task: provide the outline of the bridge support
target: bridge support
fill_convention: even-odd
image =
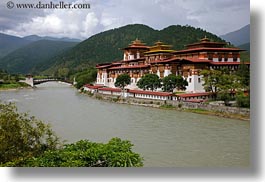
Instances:
[[[22,82],[27,84],[31,86],[32,87],[34,87],[34,80],[32,75],[27,75],[25,80],[21,80],[18,82]]]

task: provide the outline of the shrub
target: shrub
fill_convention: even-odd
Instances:
[[[87,140],[82,140],[72,144],[67,144],[62,147],[57,136],[53,132],[49,126],[38,120],[33,117],[30,117],[26,114],[21,114],[17,112],[17,108],[12,104],[0,104],[0,166],[19,167],[139,167],[143,166],[143,160],[139,154],[132,152],[132,146],[131,142],[126,140],[124,141],[118,138],[113,138],[106,144],[91,142]]]
[[[120,99],[120,97],[114,97],[116,98],[112,98],[113,103],[114,102],[118,102]]]
[[[35,158],[31,158],[24,162],[23,167],[85,167],[139,167],[143,166],[142,159],[139,154],[134,153],[131,149],[133,145],[128,141],[123,141],[118,138],[112,138],[107,144],[91,142],[87,140],[82,140],[72,144],[65,145],[62,149],[58,150],[50,150],[45,152],[42,156]],[[10,163],[9,166],[13,166]]]
[[[180,103],[178,104],[178,108],[182,108],[182,105],[184,104]]]
[[[238,94],[236,97],[236,102],[239,108],[240,107],[249,108],[250,106],[250,97],[248,96],[243,95],[245,94]]]
[[[225,92],[220,92],[219,94],[218,92],[217,99],[223,101],[224,101],[225,105],[226,106],[230,106],[229,101],[233,100],[232,99],[231,95],[229,94],[231,93]]]
[[[98,95],[97,94],[95,98],[99,100],[102,100],[104,98],[102,96]]]
[[[4,104],[0,103],[0,156],[0,164],[12,161],[15,163],[19,163],[24,160],[31,157],[40,155],[46,150],[50,150],[55,149],[60,146],[58,137],[54,134],[49,125],[45,124],[34,117],[30,117],[25,113],[21,114],[17,112],[17,108],[12,104]]]
[[[161,105],[160,108],[167,109],[171,109],[175,108],[173,105],[169,104],[163,104],[165,105]]]

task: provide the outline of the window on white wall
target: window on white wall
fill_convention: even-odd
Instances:
[[[224,56],[224,61],[226,61],[227,63],[228,59],[228,55],[227,52]]]
[[[221,62],[222,60],[222,55],[220,53],[218,56],[218,61]]]

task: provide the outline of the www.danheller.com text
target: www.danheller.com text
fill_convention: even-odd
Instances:
[[[36,3],[22,3],[10,1],[9,0],[6,4],[7,8],[10,9],[16,8],[19,9],[90,9],[91,6],[90,3],[67,3],[63,1],[57,2],[49,1],[51,2],[36,1]]]

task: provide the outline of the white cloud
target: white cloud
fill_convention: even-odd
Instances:
[[[20,12],[21,17],[25,17],[18,20],[16,20],[16,16],[11,13],[5,18],[7,19],[1,18],[0,21],[0,31],[9,34],[20,36],[25,36],[34,34],[42,36],[67,37],[76,38],[80,38],[85,39],[94,34],[95,27],[97,26],[99,21],[95,13],[90,9],[69,9],[65,10],[53,9],[47,10],[37,10],[40,12],[32,14],[30,9],[27,14],[25,10],[14,10],[13,13]],[[87,1],[83,0],[78,0],[74,3],[88,3]],[[8,22],[8,26],[2,26],[7,24]],[[2,10],[7,11],[6,8]],[[3,18],[5,15],[3,12]],[[31,11],[36,11],[35,9]]]
[[[82,37],[87,37],[93,34],[95,28],[98,24],[99,21],[96,16],[92,11],[91,13],[89,13],[87,14],[85,19],[82,23],[81,34]]]
[[[116,24],[115,26],[116,23],[117,25],[118,19],[119,18],[113,17],[110,15],[106,13],[103,13],[101,19],[100,24],[101,22],[101,26],[102,25],[108,29],[113,28],[113,24],[115,28]]]
[[[110,29],[133,23],[140,23],[148,25],[156,29],[162,29],[170,25],[177,24],[184,25],[188,24],[193,26],[202,28],[214,33],[220,34],[235,30],[249,23],[249,0],[159,0],[106,0],[102,1],[96,0],[74,0],[75,3],[91,3],[91,9],[75,10],[77,9],[57,10],[26,10],[16,10],[10,11],[5,8],[0,7],[0,31],[16,35],[24,36],[34,34],[45,36],[66,37],[86,39],[94,34]]]
[[[8,33],[18,34],[18,32],[20,36],[25,36],[31,34],[35,34],[43,36],[65,37],[78,38],[86,38],[94,33],[94,28],[98,25],[98,20],[94,12],[74,12],[74,10],[65,11],[61,10],[53,10],[43,17],[33,17],[30,22],[22,23],[18,24],[14,29],[10,31],[5,31]]]
[[[45,30],[45,32],[52,33],[57,33],[61,31],[62,23],[63,23],[61,19],[54,14],[50,14],[44,17],[39,17],[33,18],[31,22],[27,23],[24,23],[20,25],[18,29],[20,29],[25,32],[28,30],[30,30],[34,32],[42,31]]]

